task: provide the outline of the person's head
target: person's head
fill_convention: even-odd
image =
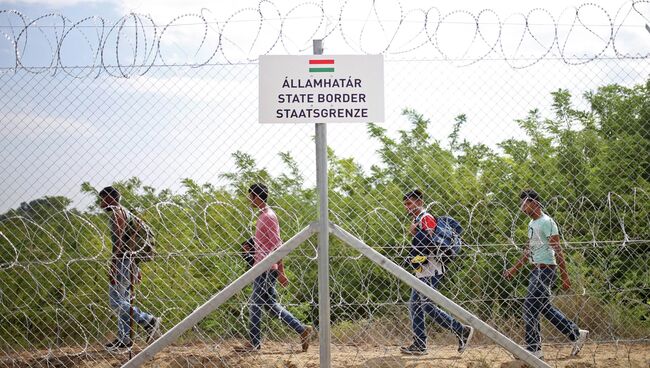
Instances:
[[[538,216],[541,212],[542,208],[541,199],[540,195],[533,189],[524,189],[520,194],[520,210],[530,217]]]
[[[417,216],[422,209],[424,204],[423,199],[423,193],[418,189],[409,192],[404,195],[403,200],[405,208],[409,215],[413,216]]]
[[[263,208],[266,204],[268,196],[268,188],[263,184],[259,183],[255,183],[250,186],[248,190],[248,196],[251,203],[255,208]]]
[[[99,192],[100,204],[100,208],[107,210],[111,210],[111,207],[119,205],[120,198],[120,194],[113,186],[109,186],[104,188]]]

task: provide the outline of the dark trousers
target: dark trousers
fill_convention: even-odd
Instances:
[[[551,288],[554,283],[556,278],[555,269],[549,268],[534,268],[530,275],[529,279],[528,292],[524,304],[525,340],[528,350],[534,352],[541,349],[540,321],[540,314],[549,320],[552,324],[572,341],[576,340],[578,336],[578,328],[575,323],[571,321],[566,317],[555,307],[551,303]]]

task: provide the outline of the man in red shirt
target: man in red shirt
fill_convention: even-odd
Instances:
[[[277,294],[275,286],[277,280],[283,287],[289,284],[285,273],[283,264],[281,260],[255,279],[253,286],[253,290],[250,300],[250,319],[249,342],[234,349],[238,352],[249,352],[258,351],[261,346],[261,313],[263,308],[274,316],[279,318],[301,336],[302,351],[307,351],[313,330],[311,326],[304,325],[282,306],[277,301]],[[254,238],[254,264],[257,264],[282,244],[278,219],[274,211],[267,205],[268,193],[267,187],[262,184],[252,184],[248,191],[250,201],[253,207],[259,211]]]

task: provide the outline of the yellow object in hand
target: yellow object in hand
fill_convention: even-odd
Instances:
[[[422,255],[420,255],[411,259],[411,264],[415,265],[419,265],[418,267],[414,269],[414,273],[420,273],[424,270],[423,269],[421,265],[427,261],[427,257]]]
[[[411,259],[411,263],[414,264],[420,264],[426,262],[427,258],[426,256],[420,255]]]

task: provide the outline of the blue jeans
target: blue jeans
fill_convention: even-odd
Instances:
[[[443,327],[456,333],[457,337],[461,335],[463,330],[463,325],[448,314],[441,310],[429,300],[426,296],[422,295],[414,289],[412,289],[409,305],[410,313],[415,344],[424,347],[426,346],[427,338],[425,319],[427,315],[431,316],[436,323]],[[442,280],[445,275],[438,275],[419,279],[434,289]]]
[[[250,316],[250,325],[249,338],[252,345],[259,348],[261,341],[261,335],[262,307],[273,316],[279,318],[296,332],[302,334],[305,330],[305,326],[289,312],[277,302],[277,295],[275,287],[278,271],[276,270],[271,270],[262,274],[255,279],[253,285],[253,291],[249,302]]]
[[[127,344],[131,342],[130,331],[131,333],[130,314],[131,307],[130,303],[131,289],[130,291],[131,277],[130,268],[131,260],[126,258],[122,258],[115,262],[114,271],[113,282],[109,284],[109,304],[112,310],[116,312],[118,316],[118,335],[117,339],[122,343]],[[133,322],[144,325],[152,321],[153,316],[144,312],[134,306],[132,307],[133,315]],[[137,266],[133,264],[134,277],[134,281],[137,274]]]
[[[576,340],[578,336],[578,328],[575,323],[566,318],[558,309],[551,304],[551,288],[554,283],[556,278],[555,269],[547,268],[542,269],[534,268],[530,275],[527,295],[524,304],[525,340],[527,346],[527,350],[535,352],[541,349],[540,320],[540,314],[549,320],[552,324],[572,341]]]

